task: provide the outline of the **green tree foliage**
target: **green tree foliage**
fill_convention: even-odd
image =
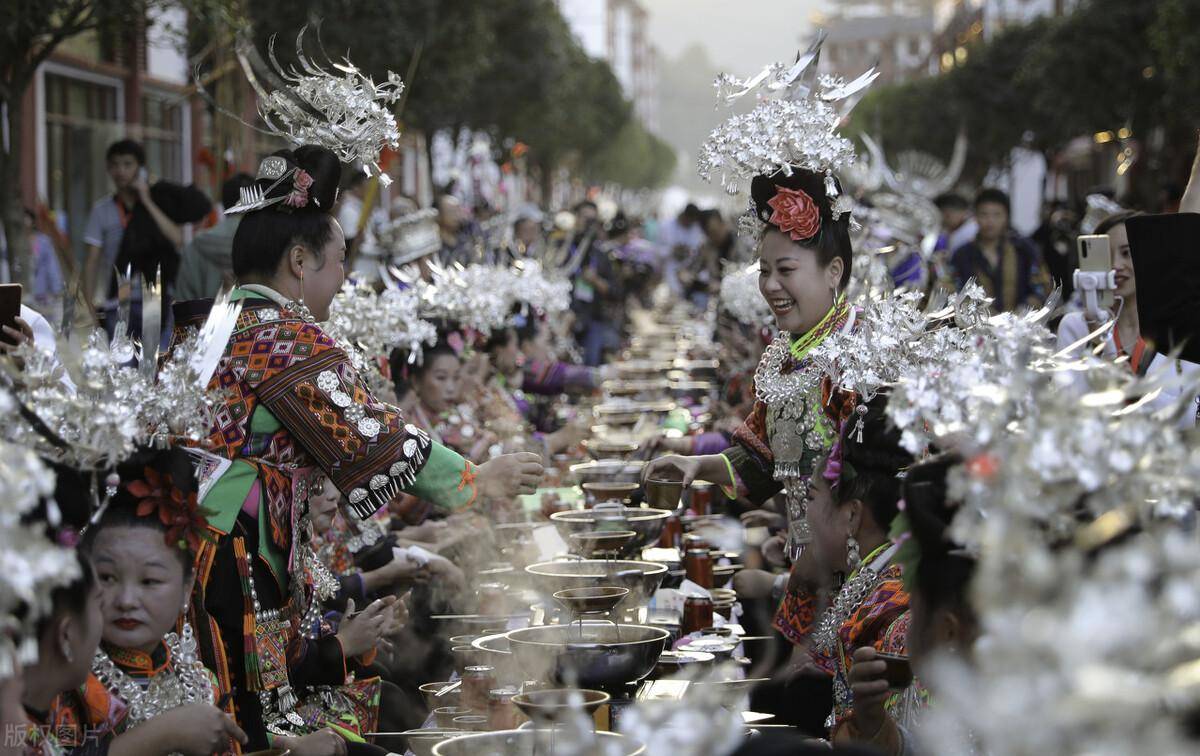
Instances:
[[[630,119],[602,149],[586,158],[582,167],[582,173],[588,180],[598,183],[613,182],[632,189],[651,189],[661,187],[670,179],[676,164],[676,154],[668,144],[645,129],[637,119]]]
[[[1200,78],[1193,69],[1200,47],[1192,32],[1200,21],[1200,0],[1164,0],[1152,3],[1123,0],[1085,0],[1073,14],[1005,29],[987,43],[969,47],[967,62],[942,75],[881,88],[870,93],[855,111],[852,128],[881,137],[889,150],[918,149],[948,157],[958,125],[965,124],[970,140],[966,178],[979,179],[990,166],[1002,163],[1013,147],[1023,144],[1028,134],[1032,147],[1053,153],[1075,137],[1128,126],[1142,136],[1159,125],[1176,134],[1184,124],[1194,123],[1200,109]]]
[[[1197,72],[1197,63],[1200,59],[1200,37],[1195,33],[1200,27],[1200,0],[1159,0],[1157,16],[1148,33],[1150,46],[1155,61],[1153,74],[1160,78],[1164,110],[1176,120],[1194,126],[1200,123],[1200,76]]]
[[[529,158],[547,178],[558,165],[576,165],[612,142],[631,118],[631,108],[607,63],[589,58],[572,35],[553,0],[410,0],[382,3],[375,0],[256,0],[250,6],[257,44],[265,50],[269,37],[276,35],[276,53],[283,64],[294,59],[294,38],[305,24],[315,27],[320,20],[320,46],[334,60],[347,54],[359,68],[380,79],[390,70],[405,76],[410,90],[402,116],[405,124],[428,132],[467,127],[489,132],[501,143],[518,140],[529,146]],[[309,53],[318,52],[313,33]]]

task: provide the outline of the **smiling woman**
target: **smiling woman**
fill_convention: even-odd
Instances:
[[[827,197],[827,181],[840,192],[836,179],[823,177],[810,171],[796,170],[790,175],[757,176],[752,182],[751,187],[755,215],[767,226],[759,247],[760,290],[774,313],[779,330],[801,335],[811,330],[832,308],[837,297],[849,281],[852,256],[848,212],[833,218],[831,203]]]

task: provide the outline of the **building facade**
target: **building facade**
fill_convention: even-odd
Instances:
[[[609,63],[625,94],[633,104],[634,111],[648,131],[656,131],[658,123],[657,51],[649,40],[648,14],[644,3],[637,0],[557,0],[560,11],[583,48],[589,55]]]

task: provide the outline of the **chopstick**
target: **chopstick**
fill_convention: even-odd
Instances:
[[[462,684],[462,680],[460,679],[444,687],[434,694],[434,698],[439,698],[459,688]]]

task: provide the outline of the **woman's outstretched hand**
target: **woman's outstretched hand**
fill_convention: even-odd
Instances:
[[[540,455],[527,452],[520,452],[512,454],[501,455],[479,466],[476,473],[476,484],[479,495],[485,499],[509,500],[519,495],[535,493],[543,478],[545,472]]]

